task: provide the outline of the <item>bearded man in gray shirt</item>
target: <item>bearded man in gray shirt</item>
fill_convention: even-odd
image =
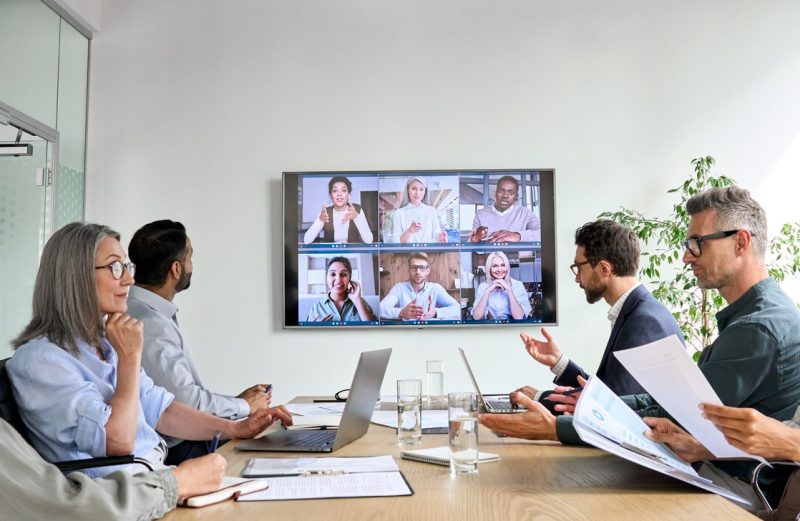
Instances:
[[[144,343],[142,367],[157,385],[165,388],[175,395],[176,400],[218,417],[236,419],[247,417],[258,409],[270,407],[271,391],[266,384],[257,384],[234,396],[215,393],[205,387],[194,364],[191,352],[179,328],[177,317],[178,307],[172,302],[177,293],[189,288],[193,271],[192,264],[193,247],[184,227],[179,221],[159,220],[145,225],[134,234],[128,248],[129,259],[136,264],[136,282],[129,290],[128,314],[144,323]],[[207,454],[206,442],[186,441],[167,437],[169,450],[165,463],[175,465],[186,459]]]

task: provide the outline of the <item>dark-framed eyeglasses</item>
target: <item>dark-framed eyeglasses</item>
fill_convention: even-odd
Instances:
[[[409,271],[416,272],[423,272],[428,270],[430,266],[424,265],[416,265],[414,266],[410,266],[408,267]]]
[[[570,269],[575,276],[577,276],[579,272],[581,266],[592,263],[590,264],[594,265],[596,260],[592,259],[587,259],[589,260],[578,262],[576,262],[569,266]]]
[[[121,280],[124,270],[127,270],[130,276],[133,277],[135,276],[136,267],[133,262],[122,263],[121,261],[115,261],[109,264],[101,266],[96,266],[95,269],[103,269],[108,268],[111,272],[114,279]]]
[[[735,229],[733,230],[721,231],[701,236],[693,237],[689,237],[682,243],[685,250],[687,250],[695,257],[700,257],[702,254],[702,243],[706,241],[730,237],[741,230]]]

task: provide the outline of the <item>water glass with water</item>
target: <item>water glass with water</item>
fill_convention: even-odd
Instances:
[[[473,392],[448,393],[449,446],[450,450],[450,468],[452,474],[469,474],[478,472],[478,458],[479,454],[478,441],[478,405],[477,394]]]
[[[421,444],[422,427],[421,422],[421,410],[422,382],[418,379],[403,379],[397,381],[398,440],[398,444],[402,446]]]
[[[434,402],[442,399],[444,394],[443,375],[443,361],[439,360],[428,360],[426,363],[426,373],[427,395],[429,402]]]

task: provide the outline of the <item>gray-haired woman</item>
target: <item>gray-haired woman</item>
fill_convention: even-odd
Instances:
[[[154,384],[141,368],[143,332],[141,323],[126,314],[128,289],[134,283],[135,265],[127,261],[117,232],[98,224],[72,223],[62,228],[53,235],[44,248],[34,290],[32,320],[12,343],[16,351],[7,366],[22,417],[29,429],[33,446],[50,462],[92,457],[134,454],[149,460],[155,467],[162,467],[167,447],[158,433],[185,439],[211,439],[217,430],[227,438],[249,438],[260,432],[276,418],[291,424],[291,417],[283,408],[261,409],[242,422],[219,419],[174,401],[170,393]],[[105,467],[86,471],[90,476],[99,477],[117,469]]]

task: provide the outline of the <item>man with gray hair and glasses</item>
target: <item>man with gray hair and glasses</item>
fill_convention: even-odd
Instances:
[[[769,275],[765,262],[767,227],[765,212],[747,190],[737,187],[709,189],[689,199],[686,209],[691,217],[682,261],[690,267],[701,289],[716,289],[729,305],[716,315],[719,331],[717,339],[703,351],[698,362],[699,367],[723,403],[728,406],[752,408],[768,417],[783,421],[792,417],[800,401],[800,313],[792,300]],[[518,402],[530,410],[513,416],[513,425],[507,419],[501,433],[524,438],[557,440],[566,443],[581,443],[569,417],[552,415],[539,404],[521,395]],[[711,479],[722,480],[738,494],[753,497],[747,475],[752,465],[741,462],[719,462],[705,466]],[[648,393],[621,397],[625,402],[642,416],[663,417],[668,415]],[[483,415],[480,421],[493,430],[501,421],[492,415]]]

